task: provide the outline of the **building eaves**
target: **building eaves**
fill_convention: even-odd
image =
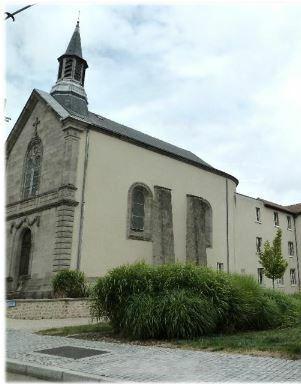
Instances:
[[[287,206],[285,207],[294,213],[297,214],[301,214],[301,203],[297,203],[297,204]]]
[[[281,211],[286,213],[293,214],[297,214],[301,213],[301,203],[293,205],[285,206],[275,203],[262,199],[259,198],[259,200],[263,202],[263,203],[266,207]]]

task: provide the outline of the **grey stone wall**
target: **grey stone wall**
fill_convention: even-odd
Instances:
[[[6,172],[7,183],[6,188],[7,194],[7,291],[15,291],[23,297],[48,297],[51,291],[51,279],[54,272],[71,266],[74,216],[78,203],[76,199],[76,191],[79,145],[81,128],[74,128],[69,120],[63,125],[57,118],[53,111],[39,100],[35,105],[29,104],[30,112],[24,126],[17,127],[20,133],[10,150],[7,157]],[[43,156],[41,166],[41,177],[38,190],[36,195],[24,200],[22,196],[22,189],[24,161],[28,145],[35,133],[34,123],[37,117],[40,122],[37,128],[37,133],[42,141],[43,149]],[[29,272],[28,276],[22,278],[18,276],[20,261],[22,234],[26,228],[30,228],[32,236],[32,244],[30,254]]]
[[[46,297],[51,290],[50,282],[52,275],[53,254],[55,235],[55,227],[56,209],[52,208],[28,214],[25,213],[20,217],[15,218],[13,217],[7,221],[7,236],[6,240],[7,250],[7,277],[9,281],[7,287],[8,291],[29,292],[41,291]],[[32,245],[30,254],[29,271],[27,278],[23,281],[19,281],[18,278],[21,250],[21,238],[25,228],[30,228],[32,236]]]
[[[90,299],[75,299],[67,298],[65,299],[26,299],[16,300],[16,307],[7,308],[6,315],[8,318],[33,320],[40,319],[64,318],[83,317],[90,317]]]
[[[175,261],[174,246],[173,221],[172,209],[171,190],[160,186],[155,186],[154,189],[153,218],[153,260],[154,264],[172,263]]]
[[[62,166],[64,158],[64,147],[65,145],[64,134],[61,128],[61,124],[52,111],[40,102],[38,102],[24,127],[23,128],[8,157],[6,167],[6,182],[7,204],[22,200],[23,165],[28,145],[34,135],[35,128],[33,124],[37,116],[40,121],[37,132],[42,142],[43,148],[43,155],[41,171],[41,176],[39,193],[44,193],[59,187],[62,183]]]
[[[212,246],[212,213],[210,204],[205,200],[199,197],[187,195],[187,219],[186,223],[187,227],[186,234],[186,258],[188,262],[192,262],[198,265],[207,265],[207,255],[206,248]]]

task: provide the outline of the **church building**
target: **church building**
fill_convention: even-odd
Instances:
[[[104,275],[111,269],[122,264],[143,261],[153,264],[191,262],[220,270],[254,275],[260,284],[271,286],[270,280],[265,278],[258,260],[258,253],[266,240],[274,240],[277,228],[281,228],[283,253],[289,264],[284,277],[277,286],[289,293],[300,290],[300,271],[298,255],[301,248],[301,204],[284,207],[270,202],[241,195],[236,192],[238,181],[235,177],[213,167],[192,153],[89,111],[85,86],[85,75],[88,65],[82,54],[80,32],[78,22],[65,53],[58,58],[59,65],[57,79],[50,92],[34,89],[7,140],[6,167],[7,210],[6,215],[6,268],[7,292],[20,297],[49,297],[51,290],[51,280],[56,272],[65,269],[79,269],[91,280]]]

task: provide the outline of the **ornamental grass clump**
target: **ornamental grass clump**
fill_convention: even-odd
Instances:
[[[251,277],[214,271],[208,268],[196,266],[191,264],[168,264],[156,266],[140,263],[132,265],[126,265],[113,269],[104,277],[98,280],[93,290],[91,309],[92,316],[98,320],[104,317],[109,318],[115,331],[130,337],[139,339],[152,338],[162,339],[183,338],[193,338],[212,333],[233,332],[244,330],[260,330],[293,324],[296,320],[296,309],[295,300],[291,299],[287,295],[264,289]]]
[[[80,271],[76,270],[62,270],[55,275],[52,280],[52,285],[54,296],[56,297],[79,298],[88,296],[89,292],[88,287],[84,273]]]

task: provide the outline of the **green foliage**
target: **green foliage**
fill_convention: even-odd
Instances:
[[[177,338],[192,338],[210,333],[215,329],[216,312],[212,304],[207,300],[189,291],[183,290],[174,290],[172,291],[165,291],[159,295],[141,294],[131,296],[127,304],[123,321],[123,327],[124,333],[128,336],[140,339],[151,338],[166,338],[170,339]]]
[[[104,277],[99,279],[93,289],[91,310],[92,316],[99,320],[103,317],[108,317],[115,331],[136,338],[191,338],[215,332],[229,332],[243,330],[253,330],[266,329],[294,323],[296,319],[296,307],[293,300],[286,295],[264,289],[251,277],[217,272],[210,269],[189,264],[169,264],[157,266],[153,266],[142,263],[131,265],[126,265],[113,269]]]
[[[283,277],[285,271],[288,265],[287,261],[283,259],[281,249],[281,240],[282,234],[281,229],[278,229],[277,233],[273,241],[273,246],[267,240],[264,245],[264,251],[260,253],[259,260],[260,264],[263,266],[265,275],[273,281],[273,289],[274,287],[274,283],[275,279],[279,279]]]
[[[52,284],[54,295],[57,297],[61,297],[76,298],[85,297],[89,294],[87,285],[84,273],[80,271],[76,270],[62,270],[57,273],[52,280]]]
[[[177,338],[185,338],[189,339],[211,333],[214,331],[216,324],[216,320],[217,314],[212,303],[208,300],[201,296],[186,290],[165,291],[164,294],[158,297],[157,303],[159,310],[159,318],[162,325],[162,337],[170,339]]]

